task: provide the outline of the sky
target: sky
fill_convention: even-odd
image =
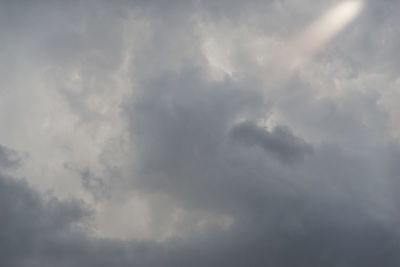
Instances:
[[[400,63],[400,2],[363,0],[247,0],[128,0],[18,1],[0,0],[0,228],[0,265],[9,267],[174,266],[227,266],[318,267],[375,266],[396,267],[400,265]]]

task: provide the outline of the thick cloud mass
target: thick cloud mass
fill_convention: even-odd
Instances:
[[[285,68],[293,60],[286,53],[298,34],[337,2],[304,0],[272,1],[253,0],[191,1],[89,1],[38,3],[5,0],[0,3],[0,60],[5,63],[0,67],[0,123],[3,129],[0,139],[0,266],[20,267],[53,266],[77,267],[104,266],[288,266],[375,266],[396,267],[400,265],[400,189],[400,129],[398,44],[399,4],[394,1],[379,2],[365,1],[363,11],[340,35],[306,63],[295,69]]]

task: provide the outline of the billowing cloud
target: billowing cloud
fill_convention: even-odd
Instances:
[[[395,26],[399,23],[398,4],[394,2],[350,1],[341,4],[331,0],[245,1],[90,1],[30,3],[6,1],[0,4],[1,58],[0,121],[3,128],[0,140],[0,265],[29,267],[42,266],[396,266],[400,264],[399,207],[400,113],[398,108],[399,68],[397,52],[400,39]],[[301,51],[309,62],[290,70],[290,75],[282,75],[283,66],[290,66]]]

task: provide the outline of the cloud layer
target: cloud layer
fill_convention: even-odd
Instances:
[[[282,76],[290,55],[282,53],[292,46],[290,41],[334,5],[335,1],[221,1],[90,1],[39,3],[7,1],[1,3],[1,59],[0,122],[3,127],[0,142],[0,266],[354,266],[398,266],[400,262],[399,209],[400,135],[398,42],[398,4],[394,1],[379,2],[365,1],[362,13],[342,32],[307,63]]]

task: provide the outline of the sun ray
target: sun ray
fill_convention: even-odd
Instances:
[[[297,36],[290,42],[288,53],[291,57],[289,69],[295,69],[301,66],[311,59],[317,53],[323,49],[329,42],[349,25],[361,12],[363,5],[363,0],[347,0],[349,1],[344,1],[336,5],[320,17]]]

